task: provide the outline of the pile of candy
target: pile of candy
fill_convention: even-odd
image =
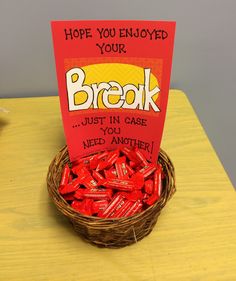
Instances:
[[[73,162],[71,170],[66,163],[63,172],[59,188],[59,192],[64,199],[77,211],[84,215],[101,217],[102,218],[118,218],[131,216],[144,210],[155,203],[160,198],[162,190],[162,180],[164,176],[162,172],[162,168],[160,164],[149,163],[140,151],[136,148],[133,149],[125,147],[114,151],[104,152],[83,158]]]

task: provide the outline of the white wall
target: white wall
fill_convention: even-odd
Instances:
[[[236,51],[235,21],[236,1],[224,0],[176,0],[170,1],[148,0],[144,1],[136,0],[102,0],[98,1],[84,0],[46,0],[37,1],[33,0],[0,0],[0,97],[9,97],[57,95],[57,87],[49,21],[55,19],[150,19],[155,20],[166,19],[177,20],[176,42],[172,76],[172,87],[182,89],[187,93],[223,163],[230,174],[236,186],[236,175],[235,171],[236,161],[235,145],[236,141],[236,131],[235,126],[236,114],[234,109],[236,102],[235,86],[236,74]]]

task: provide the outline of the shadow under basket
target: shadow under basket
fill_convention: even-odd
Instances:
[[[161,197],[156,203],[145,210],[135,215],[128,217],[113,219],[103,219],[98,217],[82,215],[73,209],[63,198],[58,191],[58,187],[60,182],[62,171],[66,163],[70,164],[67,147],[66,145],[57,154],[50,164],[47,176],[47,185],[49,194],[56,206],[58,210],[68,218],[72,224],[76,232],[85,240],[90,243],[99,247],[116,248],[120,248],[137,242],[142,239],[150,233],[155,225],[162,209],[166,204],[167,202],[172,196],[176,190],[175,185],[175,176],[174,167],[168,155],[162,150],[160,150],[158,161],[162,166],[165,177],[163,181],[163,185]]]

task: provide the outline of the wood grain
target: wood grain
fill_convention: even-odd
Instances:
[[[1,186],[0,207],[0,280],[48,280],[67,281],[88,280],[92,281],[119,280],[151,281],[158,280],[190,280],[194,281],[207,280],[236,280],[236,201],[235,192],[221,164],[184,93],[177,90],[171,90],[166,125],[162,145],[174,162],[177,178],[177,192],[163,211],[153,232],[138,244],[117,250],[99,249],[84,242],[78,237],[70,225],[57,211],[48,198],[45,180],[48,166],[53,156],[65,143],[57,97],[13,99],[0,99],[0,106],[10,110],[9,114],[0,113],[0,144],[1,154],[0,169],[1,173],[0,182]]]

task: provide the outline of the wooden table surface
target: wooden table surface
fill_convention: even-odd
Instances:
[[[0,106],[8,109],[9,113],[0,113],[0,146],[1,154],[0,169],[1,173],[0,182],[1,189],[0,206],[0,280],[15,280],[86,281],[127,280],[144,281],[165,280],[196,281],[205,280],[214,281],[223,280],[232,281],[236,280],[236,199],[235,192],[220,162],[184,93],[177,90],[171,90],[166,125],[162,145],[173,161],[176,169],[177,183],[177,192],[161,213],[156,226],[150,235],[136,244],[117,250],[97,248],[81,240],[76,234],[68,222],[58,212],[49,199],[45,182],[48,166],[52,158],[65,143],[59,106],[58,97],[7,99],[0,99]]]

